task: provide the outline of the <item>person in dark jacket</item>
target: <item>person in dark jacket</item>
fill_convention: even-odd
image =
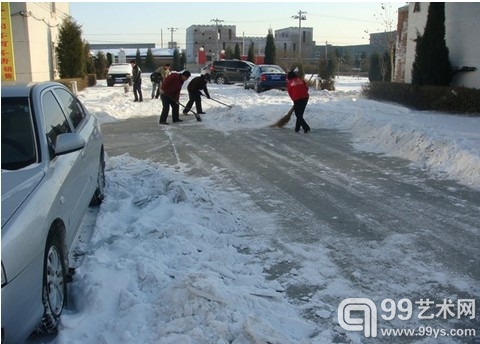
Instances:
[[[135,60],[131,60],[130,63],[132,67],[133,90],[134,96],[134,101],[137,102],[141,102],[143,101],[143,97],[141,87],[142,80],[141,79],[141,70],[136,63]]]
[[[307,105],[309,99],[308,86],[304,79],[299,77],[294,71],[290,71],[287,75],[287,89],[288,93],[294,104],[294,111],[297,119],[295,126],[295,131],[299,132],[301,126],[306,134],[310,131],[310,127],[306,122],[303,117],[305,109]]]
[[[209,79],[209,74],[203,74],[192,79],[188,85],[187,88],[189,95],[189,100],[183,112],[186,116],[192,107],[194,102],[196,106],[196,110],[197,114],[203,114],[206,113],[202,111],[202,107],[201,98],[202,94],[201,91],[203,91],[208,99],[210,99],[210,97],[207,86],[207,83]]]
[[[157,70],[150,75],[150,79],[152,83],[152,86],[151,99],[158,98],[159,92],[160,84],[162,80],[162,75]]]
[[[159,122],[161,124],[166,125],[168,124],[167,119],[170,107],[172,108],[172,120],[175,124],[175,122],[183,122],[179,117],[179,105],[180,93],[183,83],[188,80],[191,75],[190,71],[184,71],[181,73],[172,73],[165,78],[162,83],[160,93],[163,107]]]

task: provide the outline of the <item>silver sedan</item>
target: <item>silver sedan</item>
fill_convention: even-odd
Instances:
[[[89,205],[98,205],[103,200],[104,180],[104,153],[101,133],[98,121],[64,85],[52,82],[18,86],[2,86],[1,113],[1,162],[2,166],[1,185],[2,198],[1,209],[1,311],[2,343],[22,343],[31,333],[48,334],[56,332],[59,319],[67,299],[68,261],[69,251],[75,241],[80,225]]]

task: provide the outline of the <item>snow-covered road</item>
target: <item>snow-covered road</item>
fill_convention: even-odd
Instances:
[[[407,160],[354,151],[347,135],[331,129],[316,129],[307,135],[297,134],[292,130],[265,128],[238,130],[227,133],[200,127],[193,120],[165,130],[154,129],[154,135],[146,135],[156,118],[152,117],[104,125],[107,146],[114,155],[126,150],[133,156],[187,169],[188,175],[198,178],[212,178],[218,184],[245,195],[253,203],[247,206],[253,214],[263,213],[271,216],[273,223],[265,226],[257,225],[252,233],[238,233],[249,236],[254,243],[260,237],[263,245],[256,244],[242,248],[261,262],[266,278],[277,282],[284,297],[297,306],[305,318],[318,326],[314,342],[331,341],[338,337],[347,342],[345,335],[336,331],[336,308],[345,297],[367,297],[380,304],[385,299],[401,300],[407,298],[413,302],[428,298],[437,302],[447,299],[478,299],[480,295],[479,236],[478,230],[480,193],[451,181],[440,181],[432,178],[422,170],[411,167]],[[430,320],[429,326],[449,327],[448,320]],[[123,142],[135,142],[127,149],[117,146],[118,134],[124,138]],[[474,326],[474,321],[464,320],[455,324],[468,328]],[[408,326],[421,327],[421,321],[411,319]],[[392,321],[384,324],[386,328],[403,325]]]
[[[259,94],[234,86],[210,85],[211,95],[234,106],[231,110],[204,99],[205,119],[200,123],[190,116],[182,123],[159,128],[157,122],[161,106],[156,99],[133,104],[131,94],[124,94],[122,88],[99,85],[79,94],[89,109],[102,119],[107,155],[107,197],[98,214],[92,239],[79,248],[84,258],[70,286],[71,303],[63,314],[60,335],[49,343],[202,343],[474,343],[479,340],[480,253],[480,159],[480,119],[417,112],[399,106],[360,99],[361,79],[344,79],[333,93],[312,90],[306,118],[313,130],[308,134],[295,134],[290,123],[283,129],[268,128],[288,110],[291,103],[284,92],[274,91]],[[351,331],[338,321],[339,307],[346,298],[362,298],[374,301],[378,337],[366,339],[364,331]],[[416,328],[415,338],[386,335],[384,329]],[[476,329],[476,334],[442,335],[427,330],[457,330]],[[358,312],[350,314],[352,326],[364,319]]]

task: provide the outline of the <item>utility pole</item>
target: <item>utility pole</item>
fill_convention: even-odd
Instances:
[[[307,13],[308,12],[299,10],[297,15],[292,16],[293,19],[298,19],[299,21],[299,59],[303,58],[302,57],[301,48],[302,35],[301,37],[301,21],[307,19],[305,15],[303,15]]]
[[[175,48],[173,46],[173,32],[177,31],[179,29],[177,28],[168,28],[166,29],[170,30],[171,34],[171,48]]]
[[[220,32],[219,27],[220,29],[220,23],[224,21],[217,18],[214,19],[212,19],[211,22],[215,22],[216,28],[216,60],[219,60],[219,40]]]

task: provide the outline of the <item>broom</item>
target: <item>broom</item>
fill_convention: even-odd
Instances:
[[[272,127],[276,127],[281,128],[287,124],[289,122],[294,111],[294,106],[292,106],[292,107],[288,112],[288,113],[281,118],[277,122],[270,126]]]
[[[294,111],[294,106],[292,106],[292,107],[288,112],[288,113],[281,118],[277,122],[270,126],[272,127],[276,127],[281,128],[287,124],[289,122]],[[307,83],[308,84],[311,80],[314,74],[312,74],[309,79]]]

